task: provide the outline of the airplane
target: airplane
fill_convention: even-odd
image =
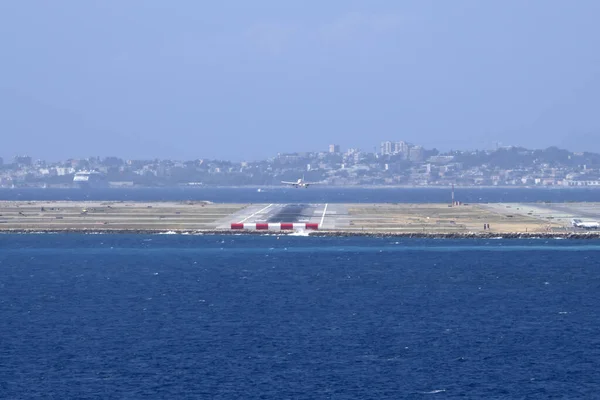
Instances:
[[[305,180],[303,179],[305,178],[299,178],[296,182],[284,181],[281,182],[284,184],[290,185],[296,188],[300,188],[300,187],[304,188],[308,188],[310,186],[308,185],[313,185],[317,183],[303,181]]]
[[[573,227],[588,229],[599,229],[600,227],[600,223],[596,222],[588,222],[590,221],[585,222],[579,219],[572,219],[571,223]]]

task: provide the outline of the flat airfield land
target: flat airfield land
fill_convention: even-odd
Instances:
[[[200,231],[212,232],[229,231],[232,223],[243,223],[249,226],[255,223],[276,223],[280,222],[317,223],[322,231],[363,233],[429,233],[433,234],[472,233],[531,233],[572,232],[577,230],[571,227],[570,219],[600,220],[600,203],[511,203],[473,204],[453,206],[446,204],[236,204],[218,204],[197,201],[183,202],[128,202],[106,201],[102,202],[36,201],[2,201],[0,205],[0,231],[26,232],[31,231],[121,231],[144,232],[179,231],[183,232]],[[489,225],[489,229],[484,229],[484,225]]]
[[[101,202],[54,201],[50,202],[37,201],[17,202],[5,201],[0,203],[0,230],[22,230],[45,231],[75,230],[98,231],[115,231],[128,230],[132,231],[203,230],[215,229],[215,221],[225,218],[244,207],[244,205],[232,204],[214,204],[203,202],[115,202],[111,201]]]

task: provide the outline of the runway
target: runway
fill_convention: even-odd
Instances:
[[[233,224],[262,224],[267,223],[271,224],[282,223],[301,223],[318,224],[319,229],[338,229],[349,226],[349,219],[347,207],[342,204],[317,204],[294,203],[290,204],[259,204],[251,205],[226,218],[221,219],[217,224],[217,229],[228,229]]]

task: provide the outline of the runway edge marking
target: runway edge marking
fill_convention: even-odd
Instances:
[[[321,219],[320,224],[319,222],[319,227],[322,229],[328,205],[329,204],[325,204],[325,205]]]
[[[274,205],[274,203],[273,203],[254,213],[240,221],[239,222],[239,223],[243,223],[249,219],[262,212],[266,210]]]

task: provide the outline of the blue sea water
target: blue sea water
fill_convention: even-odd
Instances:
[[[205,200],[220,203],[431,203],[443,203],[451,201],[451,188],[369,188],[323,187],[314,186],[307,189],[288,188],[284,187],[254,188],[244,187],[240,188],[216,187],[184,188],[126,188],[92,189],[0,189],[0,200],[23,201],[63,200],[130,201],[194,201]],[[455,200],[465,203],[508,202],[600,202],[600,189],[570,188],[472,188],[456,187],[455,192]]]
[[[600,244],[594,241],[546,240],[445,240],[252,236],[130,235],[85,235],[75,234],[24,235],[0,234],[0,399],[132,399],[143,398],[194,399],[318,399],[597,398],[600,391]]]

